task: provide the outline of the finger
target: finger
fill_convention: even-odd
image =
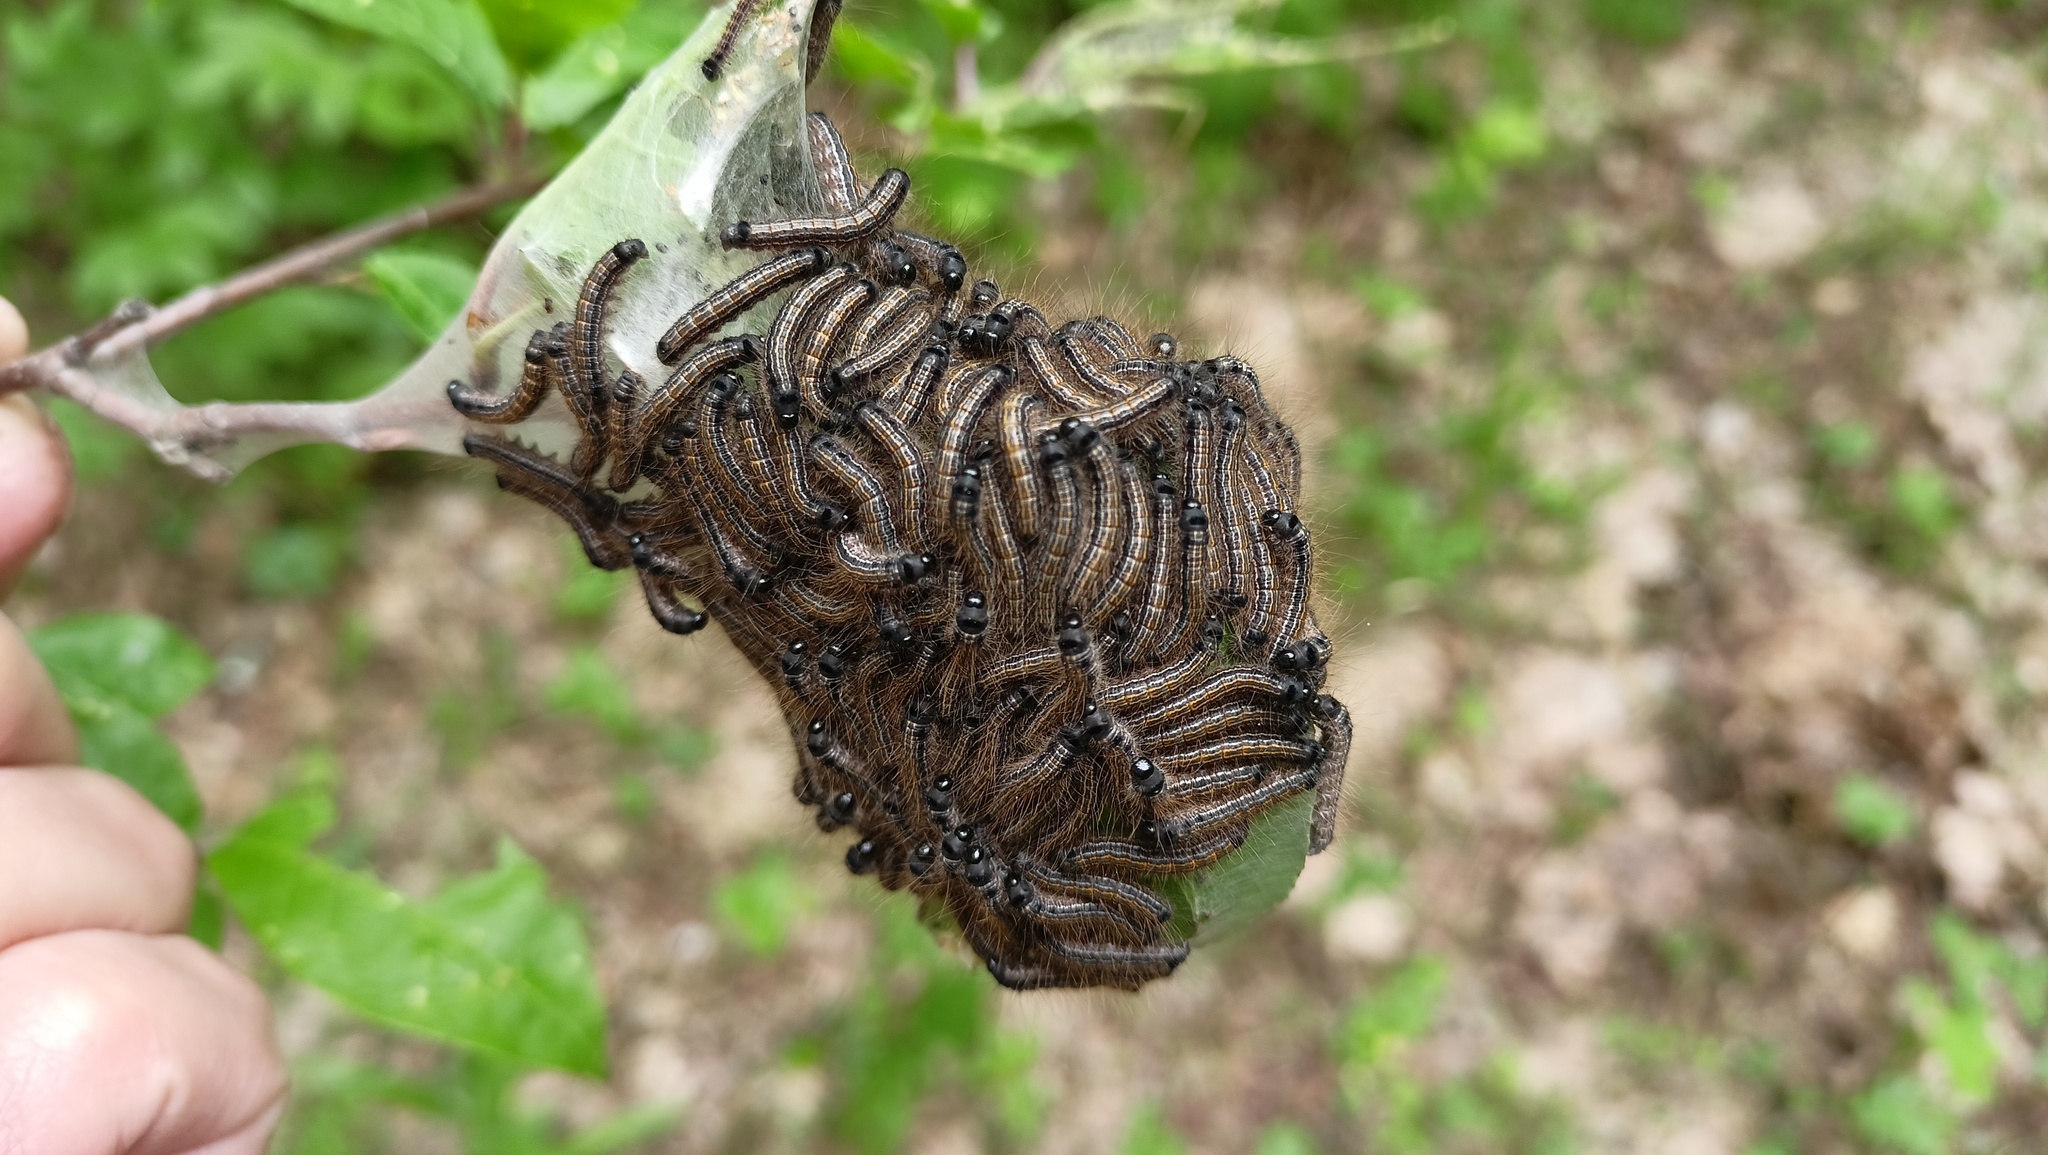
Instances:
[[[33,940],[0,953],[0,1146],[53,1155],[260,1155],[281,1108],[287,1081],[262,993],[254,983],[194,942],[179,936],[142,936],[109,931],[82,931]]]
[[[10,618],[0,613],[0,767],[75,762],[79,753],[75,729],[48,674]]]
[[[0,298],[0,366],[26,355],[28,349],[28,332],[25,322],[17,308],[4,298]]]
[[[0,951],[27,940],[74,930],[105,929],[150,934],[179,932],[187,923],[196,867],[196,849],[180,830],[134,790],[106,773],[74,768],[0,770],[0,880]]]
[[[19,395],[0,400],[0,597],[11,589],[45,540],[59,527],[71,497],[71,462],[62,439],[27,398]]]

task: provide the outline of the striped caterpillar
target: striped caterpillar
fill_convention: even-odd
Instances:
[[[797,751],[796,794],[825,830],[853,829],[846,865],[947,910],[998,981],[1011,988],[1136,986],[1171,973],[1188,954],[1187,930],[1160,885],[1236,854],[1256,819],[1288,800],[1311,794],[1310,851],[1331,842],[1352,726],[1346,709],[1320,689],[1331,649],[1313,614],[1310,538],[1294,508],[1302,487],[1299,443],[1264,400],[1255,371],[1235,358],[1184,359],[1168,334],[1141,340],[1105,316],[1054,324],[1036,307],[970,275],[955,246],[894,226],[910,181],[895,169],[862,186],[830,121],[813,113],[807,131],[826,204],[815,218],[729,222],[722,241],[769,257],[682,314],[655,345],[663,379],[611,372],[604,356],[608,303],[651,255],[639,239],[616,243],[592,267],[569,320],[530,335],[521,379],[506,395],[451,381],[448,400],[474,423],[510,426],[558,392],[581,432],[567,462],[492,433],[472,433],[464,447],[496,468],[501,486],[560,515],[598,567],[634,570],[656,621],[680,635],[717,621],[778,696]],[[780,295],[764,332],[725,332]]]

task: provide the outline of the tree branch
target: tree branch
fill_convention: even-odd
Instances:
[[[78,394],[92,375],[81,370],[88,360],[116,360],[160,342],[216,314],[319,273],[332,265],[422,229],[462,220],[536,192],[547,180],[539,175],[497,184],[481,184],[431,205],[420,205],[303,246],[234,275],[219,285],[203,285],[158,310],[143,301],[125,301],[100,323],[0,368],[0,395],[33,389],[47,389],[83,403],[105,418],[150,437],[119,415],[119,405],[103,405]],[[251,405],[272,411],[277,405]]]

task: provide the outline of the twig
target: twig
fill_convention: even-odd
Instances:
[[[167,462],[180,466],[209,481],[224,482],[233,477],[235,466],[209,456],[226,447],[251,439],[269,442],[265,450],[312,442],[330,442],[370,452],[430,447],[423,438],[445,421],[448,409],[444,399],[409,400],[380,393],[348,402],[289,402],[174,404],[160,406],[108,384],[86,368],[61,364],[53,370],[41,363],[33,365],[33,382],[86,407],[101,418],[144,439]]]
[[[103,321],[12,364],[0,367],[0,395],[42,386],[70,396],[59,367],[75,368],[90,359],[115,359],[160,342],[190,326],[268,292],[310,278],[334,264],[408,234],[477,215],[497,205],[529,195],[545,184],[545,177],[533,176],[514,181],[474,187],[438,202],[413,208],[296,248],[216,284],[196,288],[160,309],[135,301],[125,302]]]
[[[233,469],[208,458],[211,450],[252,436],[284,444],[329,440],[369,451],[405,448],[419,443],[414,429],[426,417],[417,404],[378,394],[352,402],[178,405],[166,397],[159,402],[109,383],[96,370],[110,370],[183,329],[276,289],[314,277],[328,267],[407,234],[470,217],[539,190],[546,178],[536,176],[479,186],[301,246],[216,284],[194,289],[158,310],[141,301],[126,301],[102,321],[18,361],[0,367],[0,396],[39,387],[77,402],[104,419],[145,439],[166,459],[211,480],[225,481]]]

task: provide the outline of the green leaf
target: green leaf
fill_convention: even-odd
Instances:
[[[1959,1100],[1972,1105],[1987,1103],[1995,1091],[1999,1055],[1990,1038],[1990,1014],[1983,1006],[1951,1006],[1925,980],[1908,980],[1902,997],[1930,1050],[1946,1069],[1949,1085]]]
[[[1426,306],[1426,298],[1412,286],[1386,275],[1372,271],[1364,271],[1353,277],[1351,287],[1354,295],[1382,320],[1393,320],[1421,309]]]
[[[480,0],[500,47],[527,72],[555,57],[564,46],[590,30],[619,21],[634,7],[634,0]]]
[[[756,955],[770,958],[783,950],[794,927],[811,906],[811,896],[782,854],[770,853],[759,858],[746,869],[721,881],[712,897],[712,907],[720,925]]]
[[[84,614],[61,619],[30,633],[28,641],[51,675],[79,732],[82,764],[110,773],[135,789],[188,833],[197,833],[203,813],[202,802],[179,749],[158,730],[155,719],[170,712],[212,681],[215,673],[210,659],[198,646],[161,619],[135,614]]]
[[[588,30],[567,47],[545,70],[530,78],[521,93],[522,116],[530,128],[545,130],[572,124],[606,100],[629,87],[674,50],[694,22],[694,3],[690,13],[644,5],[621,22]]]
[[[70,452],[76,478],[83,484],[116,478],[129,463],[140,455],[143,446],[131,433],[118,429],[76,403],[64,398],[51,398],[45,410],[61,430]]]
[[[511,103],[511,71],[495,40],[490,23],[475,0],[285,0],[292,6],[342,25],[417,48],[448,71],[486,105],[497,109]]]
[[[1154,887],[1175,909],[1174,932],[1197,942],[1211,942],[1238,932],[1279,904],[1291,890],[1307,858],[1309,817],[1315,800],[1311,792],[1274,807],[1254,820],[1241,850],[1196,873],[1157,880]]]
[[[1479,157],[1493,164],[1511,166],[1529,163],[1540,159],[1548,149],[1548,135],[1537,111],[1515,103],[1496,101],[1483,108],[1468,130],[1465,144]]]
[[[233,840],[290,847],[305,847],[332,828],[337,817],[332,797],[323,791],[304,790],[284,796],[253,817],[233,835]]]
[[[250,592],[263,597],[290,598],[314,598],[328,593],[346,558],[346,542],[330,527],[307,525],[285,525],[247,541],[243,559],[243,577]]]
[[[997,14],[970,0],[920,0],[920,4],[939,24],[949,40],[956,44],[987,43],[1001,33],[1001,19]]]
[[[332,824],[332,800],[316,794],[287,797],[246,825],[209,857],[208,864],[231,907],[269,954],[288,972],[372,1019],[397,1029],[529,1063],[599,1077],[605,1072],[605,1015],[583,930],[573,910],[548,898],[545,872],[508,842],[501,845],[496,869],[455,883],[427,901],[413,902],[368,875],[343,869],[308,851],[306,841]]]
[[[659,730],[652,736],[651,745],[658,758],[679,770],[693,770],[708,761],[718,751],[718,739],[714,732],[689,726],[668,726]]]
[[[1872,427],[1860,421],[1849,421],[1825,426],[1816,431],[1813,438],[1816,448],[1830,464],[1844,468],[1859,466],[1868,461],[1874,454],[1878,446],[1878,435]]]
[[[632,701],[630,688],[598,651],[589,647],[580,647],[570,652],[565,667],[546,689],[546,702],[550,708],[563,713],[585,717],[597,722],[614,740],[624,744],[635,744],[644,737],[642,725]]]
[[[1685,34],[1692,15],[1691,0],[1588,0],[1584,9],[1589,23],[1599,31],[1650,48],[1664,47],[1675,42]]]
[[[203,875],[197,880],[186,932],[187,936],[216,951],[220,951],[225,935],[226,911],[217,885],[209,876]]]
[[[94,613],[69,616],[32,631],[29,644],[56,678],[90,683],[100,695],[123,703],[151,718],[164,716],[211,683],[215,672],[208,654],[169,623],[144,614]]]
[[[836,70],[851,82],[896,90],[900,101],[886,118],[891,126],[904,133],[921,133],[928,127],[937,111],[934,70],[929,62],[915,50],[873,30],[843,18],[835,27],[830,52]]]
[[[197,834],[203,814],[203,804],[179,748],[159,731],[154,721],[125,703],[82,691],[60,679],[58,684],[79,732],[82,764],[110,773],[134,788],[188,834]]]
[[[932,76],[932,66],[917,50],[884,34],[843,18],[835,27],[830,52],[833,62],[849,80],[858,83],[879,83],[909,92],[929,84]]]
[[[1850,1113],[1857,1132],[1876,1149],[1901,1155],[1948,1155],[1957,1120],[1918,1080],[1908,1075],[1898,1075],[1878,1084],[1851,1101]]]
[[[1119,1155],[1187,1155],[1187,1145],[1163,1119],[1156,1104],[1147,1103],[1136,1111],[1119,1148]]]
[[[1890,487],[1894,508],[1907,524],[1925,538],[1939,540],[1952,530],[1960,518],[1946,479],[1939,471],[1921,466],[1910,466],[1899,469],[1892,477]]]
[[[926,157],[955,157],[1009,169],[1037,179],[1050,179],[1064,173],[1078,161],[1080,155],[1074,148],[1040,143],[1021,131],[989,133],[976,122],[940,115],[933,119],[926,149]]]
[[[564,1155],[601,1155],[642,1145],[667,1134],[680,1124],[683,1116],[682,1109],[676,1105],[656,1103],[628,1109],[575,1135],[563,1149]]]
[[[632,578],[623,573],[601,570],[583,563],[579,552],[570,576],[557,593],[554,602],[554,612],[559,618],[572,622],[586,623],[601,620],[608,614],[620,595]]]
[[[1375,1067],[1396,1053],[1404,1043],[1427,1032],[1434,1021],[1449,974],[1443,962],[1428,957],[1412,960],[1386,979],[1378,988],[1360,996],[1351,1008],[1337,1034],[1335,1046],[1343,1062]]]
[[[1280,1123],[1270,1126],[1261,1133],[1255,1155],[1317,1155],[1318,1149],[1314,1140],[1306,1130],[1294,1123]]]
[[[430,252],[386,250],[370,257],[362,266],[382,294],[411,329],[424,343],[434,341],[463,308],[477,280],[477,266],[452,256]]]
[[[1852,774],[1842,780],[1835,791],[1834,808],[1836,819],[1844,833],[1858,843],[1874,849],[1891,845],[1909,836],[1915,826],[1915,815],[1910,802],[1887,784],[1866,774]]]

